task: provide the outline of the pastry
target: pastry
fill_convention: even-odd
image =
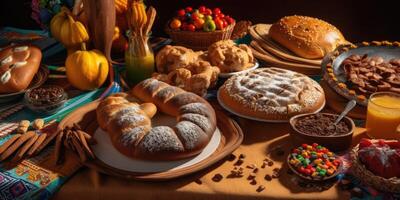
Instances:
[[[221,72],[225,73],[242,71],[247,69],[255,65],[255,60],[251,50],[247,45],[243,44],[236,45],[232,40],[221,40],[211,45],[208,49],[208,58],[211,64],[216,66],[220,68]]]
[[[154,78],[172,85],[177,86],[200,96],[204,96],[206,93],[208,88],[215,86],[217,81],[218,75],[220,71],[218,67],[213,66],[206,60],[207,56],[201,51],[195,52],[192,50],[184,47],[167,45],[157,54],[156,59],[157,73],[152,74]]]
[[[104,99],[99,105],[96,110],[98,123],[103,130],[107,131],[114,146],[122,153],[130,157],[148,160],[169,160],[180,159],[190,157],[200,153],[210,140],[216,128],[216,119],[215,112],[209,103],[202,98],[192,93],[183,90],[177,87],[171,86],[163,82],[151,78],[145,80],[138,84],[131,90],[129,94],[123,93],[118,93]],[[156,114],[157,110],[177,118],[177,123],[174,127],[164,126],[152,126],[151,118]],[[133,95],[145,103],[139,104],[133,100]]]
[[[42,56],[41,51],[39,48],[32,46],[24,46],[17,45],[13,46],[10,46],[0,51],[0,94],[15,93],[23,90],[27,88],[31,82],[39,68]]]
[[[354,174],[358,177],[364,182],[375,187],[375,188],[383,191],[399,193],[400,191],[400,142],[396,140],[372,140],[364,138],[350,153],[352,161],[352,170]]]
[[[158,52],[156,56],[156,67],[158,72],[161,73],[167,73],[179,68],[183,68],[197,61],[200,53],[196,53],[192,50],[185,47],[180,46],[176,46],[166,45],[163,49]]]
[[[347,43],[340,31],[332,25],[322,20],[310,17],[302,16],[287,16],[282,18],[277,22],[272,25],[269,31],[269,35],[272,39],[293,52],[297,55],[304,58],[315,59],[321,58],[338,47],[340,45]]]
[[[200,61],[196,63],[193,63],[185,68],[179,68],[172,71],[167,74],[154,73],[152,77],[167,83],[184,89],[187,91],[192,92],[200,96],[204,96],[206,93],[208,88],[214,87],[216,85],[219,72],[220,72],[219,68],[211,66],[208,62],[204,61]]]
[[[287,120],[291,117],[298,114],[315,112],[321,109],[325,103],[325,99],[323,90],[317,82],[302,74],[288,70],[276,68],[263,68],[234,76],[228,79],[220,89],[218,95],[220,102],[233,111],[242,115],[265,120]]]

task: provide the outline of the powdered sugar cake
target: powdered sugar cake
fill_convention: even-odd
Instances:
[[[258,69],[242,74],[236,75],[227,80],[218,92],[219,101],[228,109],[240,115],[268,121],[269,120],[287,121],[293,116],[298,114],[318,112],[324,106],[325,102],[325,98],[323,90],[317,82],[302,74],[292,71],[273,67],[271,68],[264,68]]]

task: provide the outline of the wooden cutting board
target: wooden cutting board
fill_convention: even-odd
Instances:
[[[320,66],[322,61],[322,59],[308,59],[300,57],[294,54],[294,53],[278,44],[273,39],[269,37],[268,33],[271,26],[270,24],[259,24],[252,26],[249,31],[249,32],[253,39],[259,43],[261,47],[276,57],[276,58],[289,62],[299,63],[309,65],[316,66]]]
[[[256,58],[263,61],[272,66],[286,69],[291,70],[308,75],[317,75],[321,74],[321,70],[320,67],[301,64],[283,61],[278,59],[267,51],[262,48],[256,41],[252,41],[250,45],[250,47],[253,53]]]

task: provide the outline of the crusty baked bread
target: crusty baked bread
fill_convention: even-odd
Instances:
[[[215,86],[220,72],[219,68],[210,64],[210,62],[206,61],[207,56],[201,51],[194,52],[193,50],[180,46],[175,46],[167,45],[157,54],[156,59],[157,72],[152,75],[153,78],[184,89],[187,91],[192,92],[200,96],[204,96],[206,93],[208,88]]]
[[[323,90],[317,82],[302,74],[293,71],[277,68],[261,68],[242,74],[236,75],[228,79],[219,90],[218,97],[222,104],[223,104],[231,110],[242,115],[265,120],[288,120],[293,116],[298,114],[315,112],[320,109],[325,103],[325,98]]]
[[[211,66],[209,62],[203,61],[198,61],[187,66],[183,68],[178,68],[167,73],[168,74],[157,73],[153,73],[152,77],[156,79],[167,83],[184,89],[187,91],[192,92],[200,96],[205,96],[207,89],[215,86],[217,82],[218,76],[220,72],[218,67]]]
[[[299,56],[304,58],[315,59],[321,58],[329,52],[333,51],[339,45],[347,43],[341,32],[334,26],[322,20],[310,17],[302,16],[287,16],[282,18],[277,22],[272,25],[269,31],[269,36],[278,43],[287,48]]]
[[[190,157],[200,153],[209,142],[216,129],[216,119],[215,112],[209,103],[202,98],[192,93],[183,90],[177,87],[171,86],[163,82],[151,78],[143,81],[135,86],[128,94],[124,93],[115,94],[104,99],[99,105],[96,110],[98,123],[103,130],[107,131],[113,144],[121,153],[134,158],[149,160],[172,160]],[[157,109],[167,114],[177,118],[177,123],[174,127],[162,126],[152,127],[151,119],[155,114]],[[133,96],[146,103],[140,104],[133,101]]]
[[[219,67],[221,72],[226,73],[243,71],[255,65],[255,60],[252,52],[250,48],[245,44],[241,44],[237,45],[231,40],[222,40],[212,44],[208,49],[208,59],[212,65]]]
[[[39,68],[42,56],[41,51],[39,48],[32,46],[22,46],[18,45],[16,46],[10,46],[0,51],[0,94],[4,94],[18,92],[23,90],[27,88],[31,82],[34,76],[37,72]]]

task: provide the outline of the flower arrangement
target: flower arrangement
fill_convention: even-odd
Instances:
[[[74,0],[32,0],[31,4],[32,12],[31,17],[39,24],[42,29],[48,29],[50,21],[54,15],[61,11],[61,7],[64,6],[69,7],[67,8],[72,8],[74,4]]]

